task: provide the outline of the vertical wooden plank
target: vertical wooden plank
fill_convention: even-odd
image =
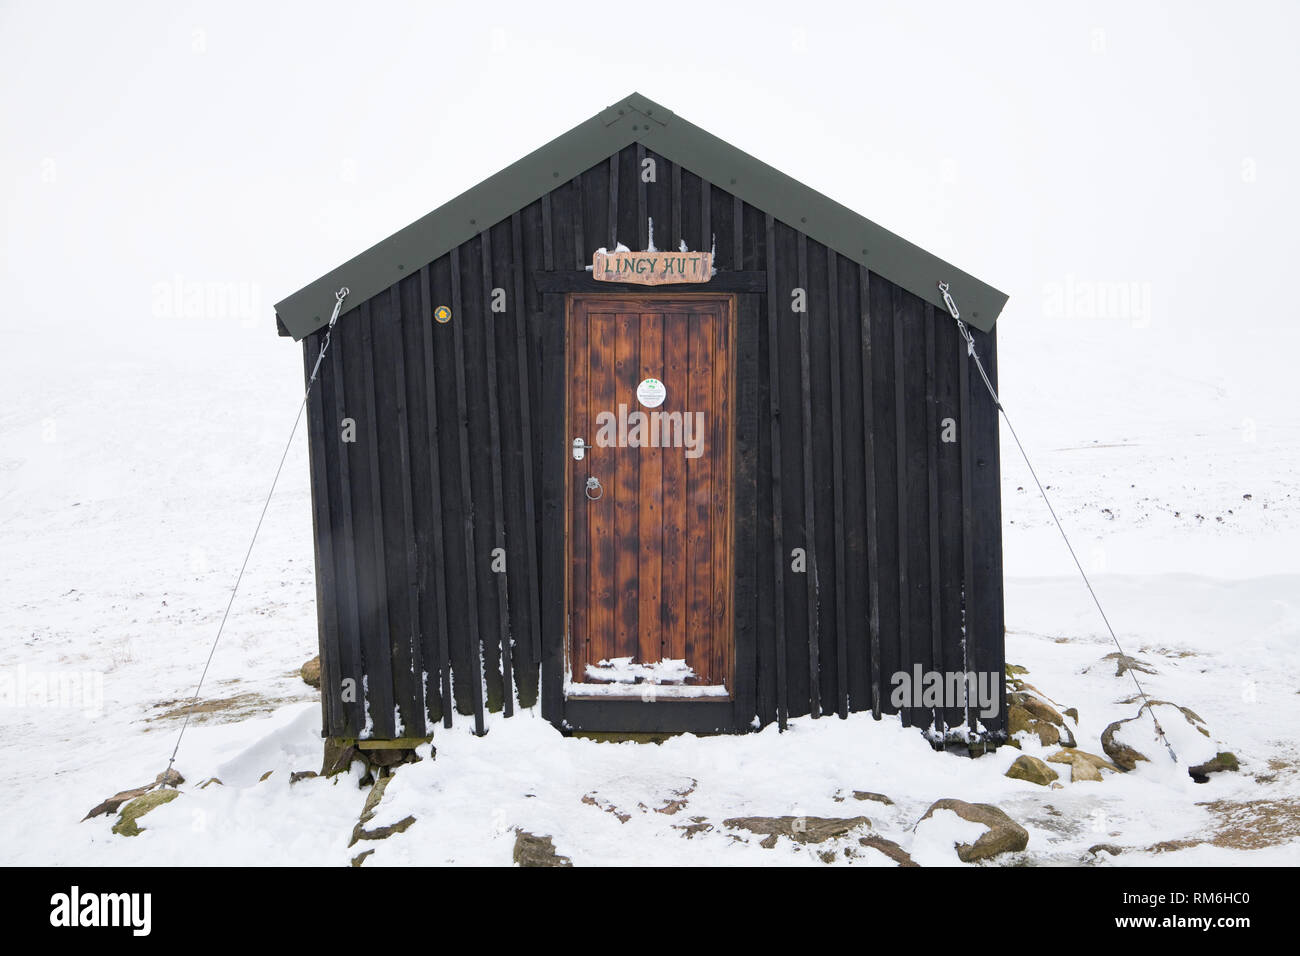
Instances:
[[[339,612],[340,596],[337,582],[333,526],[331,519],[331,494],[326,459],[332,452],[326,443],[325,402],[323,382],[312,383],[311,374],[323,343],[330,333],[317,330],[303,340],[304,368],[304,385],[308,395],[308,444],[312,502],[316,597],[320,659],[320,682],[323,732],[331,736],[340,736],[342,723],[335,704],[339,694]],[[323,361],[319,375],[329,369]]]
[[[671,250],[677,251],[683,238],[683,221],[681,204],[682,200],[682,171],[680,165],[673,163],[671,167],[671,189],[672,239]]]
[[[647,184],[645,180],[643,163],[646,157],[646,151],[644,145],[638,142],[635,146],[637,197],[637,249],[644,250],[648,248],[648,239]]]
[[[699,457],[687,459],[687,540],[689,576],[687,583],[687,662],[695,671],[700,683],[713,683],[715,679],[710,672],[713,622],[711,612],[713,560],[712,502],[714,494],[713,467],[717,448],[706,448]],[[715,315],[708,312],[692,312],[689,325],[688,414],[684,416],[683,428],[692,427],[686,419],[695,420],[701,412],[706,423],[714,419],[717,411],[712,407],[715,358]]]
[[[366,702],[372,724],[371,738],[387,739],[395,736],[391,630],[388,611],[388,590],[383,526],[384,506],[381,490],[378,421],[375,396],[374,343],[370,302],[361,305],[361,354],[365,416],[363,425],[367,462],[368,501],[371,550],[369,556],[374,615],[368,626],[371,636],[366,655]]]
[[[488,404],[489,440],[488,452],[491,465],[494,551],[501,556],[506,553],[501,432],[499,417],[498,372],[495,344],[497,315],[490,307],[493,295],[492,256],[489,230],[480,232],[481,270],[484,310],[483,317]],[[504,716],[512,717],[514,696],[510,638],[510,617],[507,578],[509,565],[505,573],[494,572],[499,612],[498,621]]]
[[[543,194],[541,201],[543,226],[542,230],[543,240],[543,266],[546,271],[553,271],[554,267],[552,213],[551,192]]]
[[[759,629],[757,619],[759,557],[756,545],[757,529],[757,488],[759,465],[759,409],[758,405],[759,343],[759,301],[757,295],[741,295],[732,316],[737,355],[735,400],[732,412],[735,420],[735,479],[734,618],[735,664],[732,690],[735,700],[735,727],[737,731],[751,729],[751,722],[758,714],[758,692],[757,681]]]
[[[701,241],[700,250],[713,250],[711,215],[711,185],[707,180],[701,179]]]
[[[997,713],[979,718],[986,736],[996,741],[1004,739],[1006,726],[1005,671],[1005,635],[1002,562],[999,443],[999,411],[977,371],[970,376],[971,470],[972,593],[968,598],[968,635],[970,668],[978,675],[987,674],[997,687]],[[994,388],[997,383],[996,329],[986,333],[970,328],[976,351]]]
[[[637,452],[640,463],[639,485],[638,570],[638,659],[649,664],[662,659],[662,644],[663,640],[661,616],[663,546],[663,463],[665,448],[643,447]],[[639,318],[639,361],[638,380],[653,378],[663,381],[663,315],[654,313],[642,313]]]
[[[527,561],[530,638],[533,662],[540,660],[541,650],[539,596],[539,574],[537,555],[534,462],[532,439],[532,415],[527,333],[528,313],[524,279],[524,260],[525,256],[520,215],[516,212],[512,217],[512,256],[514,287],[514,314],[516,329],[516,359],[521,416],[520,425],[524,469],[523,478],[525,492],[525,523],[523,529]]]
[[[831,431],[833,474],[835,565],[836,630],[838,711],[841,718],[847,718],[849,705],[849,677],[846,609],[845,548],[845,517],[843,479],[844,473],[844,459],[842,433],[840,354],[840,324],[837,267],[837,253],[828,249],[828,274],[831,388]]]
[[[403,320],[399,285],[390,286],[390,340],[393,345],[391,362],[392,382],[388,389],[394,394],[397,414],[399,499],[402,515],[405,574],[404,586],[409,630],[404,634],[394,634],[394,645],[403,644],[400,660],[406,672],[397,687],[407,687],[398,703],[403,722],[403,735],[423,736],[426,728],[426,712],[422,674],[423,668],[420,638],[418,552],[414,521],[414,505],[411,486],[412,476],[405,367],[405,350],[401,327]],[[394,653],[395,664],[400,657]]]
[[[936,348],[936,312],[932,304],[925,306],[926,392],[927,425],[924,435],[927,467],[929,531],[928,547],[930,576],[931,668],[942,673],[944,658],[941,600],[942,579],[941,574],[940,511],[939,488],[940,458],[939,451],[940,429],[936,388],[937,355]],[[936,731],[944,730],[943,709],[939,708],[932,712],[933,725]]]
[[[906,377],[905,348],[908,331],[905,326],[902,290],[894,285],[892,292],[894,331],[894,379],[896,442],[898,550],[899,636],[899,653],[900,667],[910,673],[913,660],[911,642],[910,593],[908,576],[909,554],[908,546],[909,540],[907,462],[908,441],[906,423]],[[904,726],[909,726],[914,722],[911,707],[903,706],[901,715]]]
[[[736,688],[730,673],[731,659],[734,655],[734,609],[733,604],[734,574],[732,503],[735,492],[732,468],[732,401],[733,375],[731,349],[734,314],[727,303],[719,309],[714,320],[714,340],[712,348],[712,394],[705,432],[708,437],[705,454],[712,461],[711,526],[710,534],[713,552],[710,637],[711,647],[710,673],[714,684],[726,684],[734,696]]]
[[[961,597],[962,617],[961,636],[962,672],[969,674],[971,670],[972,599],[974,594],[974,552],[973,545],[975,505],[972,492],[972,480],[974,453],[972,422],[972,388],[977,382],[983,387],[977,376],[971,374],[969,359],[963,354],[959,361],[960,432],[963,565]],[[965,722],[968,730],[972,735],[977,729],[978,715],[969,700],[965,709]]]
[[[615,617],[615,656],[637,658],[639,654],[638,620],[639,610],[637,571],[640,554],[638,542],[639,449],[624,447],[621,435],[619,446],[606,452],[614,462],[614,501],[615,578],[616,584]],[[635,406],[636,375],[639,369],[638,346],[640,331],[640,317],[637,313],[619,312],[615,321],[614,386],[612,409],[620,422],[626,421],[626,416]]]
[[[592,535],[590,520],[599,505],[588,500],[585,489],[585,480],[591,472],[594,450],[589,448],[582,462],[564,458],[571,477],[569,484],[569,635],[567,648],[573,681],[583,681],[585,677],[592,637],[593,577],[590,570]],[[566,441],[581,437],[587,445],[595,445],[594,411],[591,407],[591,370],[589,362],[589,313],[586,304],[575,303],[567,315],[568,337],[566,356],[569,426],[565,435]]]
[[[771,214],[765,216],[767,268],[767,304],[770,390],[769,395],[769,417],[772,443],[773,535],[775,546],[774,555],[777,704],[778,729],[784,730],[787,726],[788,704],[784,601],[784,574],[785,552],[783,532],[781,474],[780,393],[779,349],[775,249],[775,224]]]
[[[330,361],[331,380],[330,386],[334,399],[334,418],[332,440],[336,441],[339,478],[340,543],[342,584],[340,590],[344,605],[340,633],[338,691],[343,680],[351,680],[358,693],[351,701],[342,701],[343,721],[341,736],[358,737],[365,722],[363,710],[364,700],[360,694],[364,671],[362,652],[362,623],[360,619],[359,600],[360,581],[356,551],[358,539],[353,516],[355,492],[352,485],[348,447],[342,443],[339,429],[343,420],[348,417],[346,395],[345,368],[339,347],[345,339],[339,334],[340,342],[331,350]],[[354,314],[352,321],[356,324],[360,320]]]
[[[811,714],[815,719],[821,715],[819,638],[817,608],[818,602],[814,491],[809,328],[808,313],[806,309],[799,314],[802,415],[804,507],[807,553],[807,569],[806,580],[808,592],[807,621],[808,631],[810,704]],[[807,236],[798,232],[798,278],[800,287],[807,291]]]
[[[608,211],[609,238],[608,249],[613,252],[617,247],[619,241],[617,236],[618,224],[618,200],[619,178],[618,155],[617,153],[609,157],[609,178]]]
[[[615,609],[618,600],[615,513],[619,498],[617,475],[618,448],[594,447],[588,451],[588,473],[601,480],[602,490],[599,500],[584,505],[589,521],[588,571],[591,581],[590,589],[589,626],[585,651],[580,658],[584,667],[575,673],[575,679],[581,680],[585,677],[585,665],[617,657]],[[588,411],[593,420],[603,412],[617,413],[615,368],[616,320],[614,314],[589,311],[588,316],[590,407]],[[598,445],[595,434],[589,444]]]
[[[443,727],[452,728],[454,704],[451,691],[451,671],[447,611],[441,464],[439,449],[439,419],[437,393],[435,385],[433,303],[431,292],[430,266],[426,265],[420,271],[421,310],[420,314],[426,394],[427,448],[431,481],[432,541],[432,560],[428,570],[428,583],[434,592],[435,618],[432,624],[436,629],[437,662]]]
[[[463,317],[459,246],[451,249],[452,321],[456,364],[457,417],[459,428],[460,475],[462,497],[468,613],[467,632],[471,675],[470,679],[476,735],[485,734],[481,635],[478,621],[477,572],[478,556],[475,552],[475,525],[473,489],[470,467],[470,451],[466,386],[466,363],[462,329]]]
[[[733,211],[733,247],[732,251],[733,261],[732,269],[737,270],[744,270],[744,224],[743,201],[738,197],[733,197],[732,207]],[[769,283],[772,275],[769,271]]]
[[[571,203],[572,227],[574,239],[574,255],[575,269],[582,270],[592,262],[587,256],[586,244],[584,232],[584,200],[585,194],[582,184],[581,177],[575,177],[570,184],[573,195]]]
[[[865,456],[865,491],[869,624],[872,711],[875,718],[880,720],[882,712],[882,684],[880,647],[879,566],[878,545],[880,534],[877,519],[875,433],[874,420],[872,335],[871,330],[870,275],[867,267],[859,265],[859,307],[860,311],[863,419],[863,432]]]
[[[662,448],[663,519],[662,523],[661,612],[661,651],[663,659],[684,660],[686,656],[687,611],[686,604],[687,578],[687,471],[682,448]],[[688,371],[689,367],[688,316],[678,311],[663,315],[663,380],[666,390],[666,398],[661,410],[668,414],[675,412],[684,415],[688,409]]]
[[[565,464],[570,453],[565,436],[565,397],[566,379],[558,374],[542,375],[542,478],[543,494],[541,548],[542,642],[542,718],[562,727],[564,717],[564,682],[566,633],[565,526]],[[563,295],[546,293],[543,297],[541,368],[556,370],[565,368],[566,336],[566,301]]]
[[[937,441],[935,446],[938,452],[941,561],[941,622],[943,637],[943,670],[964,673],[962,592],[964,568],[962,481],[962,434],[958,427],[952,442]],[[944,419],[951,418],[954,423],[960,423],[962,418],[959,388],[962,382],[960,366],[967,362],[964,343],[959,336],[956,325],[945,312],[936,309],[936,389],[940,427]],[[954,702],[944,712],[945,728],[960,729],[965,721],[965,709]]]

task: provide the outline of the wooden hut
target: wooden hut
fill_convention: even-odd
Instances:
[[[1005,702],[997,411],[938,288],[949,282],[982,361],[996,383],[994,322],[1007,296],[634,93],[275,305],[280,333],[301,341],[307,371],[317,362],[338,288],[350,289],[308,404],[324,736],[380,742],[424,737],[461,715],[483,733],[487,715],[534,707],[563,732],[745,732],[805,715],[893,714],[941,739],[1003,739]],[[987,687],[983,700],[921,693],[934,685],[974,687],[977,674]]]

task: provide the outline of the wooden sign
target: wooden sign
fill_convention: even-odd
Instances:
[[[712,254],[708,252],[672,252],[660,251],[648,252],[626,251],[607,253],[597,251],[593,257],[593,277],[600,281],[653,285],[683,283],[707,283],[712,276]]]

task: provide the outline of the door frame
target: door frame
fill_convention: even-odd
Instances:
[[[560,695],[563,702],[626,704],[632,702],[650,707],[671,702],[677,707],[689,704],[731,707],[737,697],[736,681],[738,672],[735,606],[737,506],[736,499],[737,454],[736,449],[737,341],[739,337],[739,301],[735,292],[675,291],[670,287],[636,287],[639,291],[628,291],[595,292],[577,291],[564,294],[563,327],[563,368],[564,394],[561,418],[565,432],[563,496],[563,620]],[[612,695],[567,695],[564,689],[571,675],[573,542],[571,534],[574,502],[570,443],[575,434],[570,417],[571,328],[576,303],[580,301],[627,301],[632,299],[648,300],[717,302],[725,304],[724,318],[729,330],[727,349],[728,374],[727,387],[728,416],[725,441],[727,486],[731,499],[728,506],[728,523],[722,542],[729,580],[726,588],[725,633],[728,642],[725,681],[727,696],[700,698],[667,696],[648,702],[642,694]]]

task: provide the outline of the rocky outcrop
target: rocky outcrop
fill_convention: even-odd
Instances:
[[[1023,755],[1018,757],[1004,775],[1010,778],[1024,780],[1041,786],[1045,786],[1058,779],[1058,774],[1039,758],[1029,755]]]
[[[972,804],[956,799],[946,798],[937,801],[928,809],[921,821],[931,818],[937,811],[946,810],[952,811],[965,820],[986,826],[986,832],[972,844],[956,843],[955,848],[958,858],[963,862],[974,862],[990,858],[1005,853],[1022,851],[1028,846],[1029,833],[999,808],[990,804]]]
[[[517,830],[513,854],[513,862],[520,867],[573,867],[570,858],[558,854],[554,845],[552,837],[548,835],[537,835],[521,830]]]
[[[112,833],[124,836],[137,836],[144,828],[139,826],[137,821],[157,807],[170,802],[180,796],[180,791],[173,789],[156,789],[143,794],[132,799],[123,806],[118,822],[112,827]]]
[[[725,826],[734,829],[741,829],[765,836],[758,845],[769,849],[775,846],[779,837],[783,836],[799,844],[818,844],[834,838],[843,837],[859,827],[870,827],[870,820],[864,816],[845,818],[829,818],[798,816],[782,816],[778,817],[754,817],[732,818],[723,821]]]

